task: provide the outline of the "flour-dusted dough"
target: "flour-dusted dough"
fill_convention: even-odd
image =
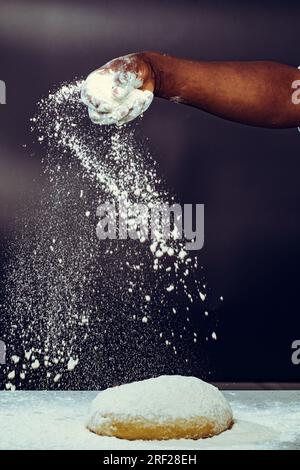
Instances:
[[[185,438],[192,439],[211,437],[220,433],[230,428],[233,422],[232,412],[230,406],[223,395],[217,388],[194,377],[175,376],[163,376],[107,389],[99,393],[92,405],[87,425],[89,430],[99,435],[116,437],[131,440],[160,440]]]

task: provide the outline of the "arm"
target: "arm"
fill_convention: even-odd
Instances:
[[[142,52],[115,59],[94,72],[89,76],[83,89],[83,100],[89,107],[91,119],[98,124],[116,123],[120,125],[130,121],[146,110],[151,102],[149,94],[162,98],[196,107],[202,110],[229,120],[255,126],[279,128],[295,127],[300,126],[300,100],[292,100],[293,93],[299,93],[295,88],[300,87],[300,69],[273,62],[213,62],[191,61],[153,52]],[[109,113],[105,111],[108,104],[102,100],[101,91],[96,102],[89,92],[89,80],[107,73],[113,76],[112,94],[113,99]],[[130,97],[132,76],[135,76],[135,88],[145,92],[139,96],[138,106],[126,105],[126,97]],[[123,113],[121,119],[118,110]],[[113,102],[117,103],[114,109]]]
[[[256,126],[281,128],[290,127],[300,126],[300,105],[293,104],[292,99],[293,90],[292,85],[296,80],[300,80],[300,69],[273,62],[206,62],[185,60],[150,52],[141,54],[144,61],[151,67],[155,80],[154,92],[156,96],[193,106],[226,119]]]

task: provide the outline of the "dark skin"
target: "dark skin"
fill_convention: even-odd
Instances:
[[[292,100],[292,95],[295,90],[291,85],[300,79],[300,72],[297,68],[270,61],[244,62],[214,62],[194,61],[178,58],[155,52],[143,52],[130,55],[130,62],[125,64],[123,58],[113,60],[102,68],[109,67],[116,70],[122,68],[136,73],[144,81],[140,89],[153,91],[155,96],[195,107],[225,119],[249,125],[270,128],[292,128],[300,125],[300,105],[295,104]]]

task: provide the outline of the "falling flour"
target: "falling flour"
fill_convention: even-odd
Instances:
[[[167,372],[190,373],[193,361],[199,362],[195,341],[192,313],[197,308],[199,317],[207,321],[208,301],[208,288],[197,272],[200,268],[197,257],[186,251],[184,240],[178,240],[176,230],[167,241],[157,232],[155,240],[146,240],[140,232],[138,240],[98,240],[96,234],[97,219],[96,210],[100,202],[125,200],[129,206],[139,202],[149,207],[163,203],[173,204],[175,199],[160,176],[158,166],[133,127],[97,126],[90,122],[80,98],[82,81],[63,86],[39,102],[37,114],[32,120],[32,127],[43,152],[44,180],[39,202],[33,211],[25,210],[21,217],[23,228],[13,246],[7,275],[6,330],[11,359],[7,367],[8,381],[6,388],[77,388],[102,387],[145,378]],[[206,327],[216,328],[212,319]],[[133,227],[137,222],[132,214],[131,221]]]

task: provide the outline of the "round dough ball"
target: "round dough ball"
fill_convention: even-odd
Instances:
[[[234,422],[230,406],[223,395],[217,388],[194,377],[175,376],[163,376],[110,388],[100,392],[92,404],[87,426],[90,431],[103,436],[113,436],[129,440],[162,440],[183,438],[188,439],[196,439],[214,436],[230,428]]]

